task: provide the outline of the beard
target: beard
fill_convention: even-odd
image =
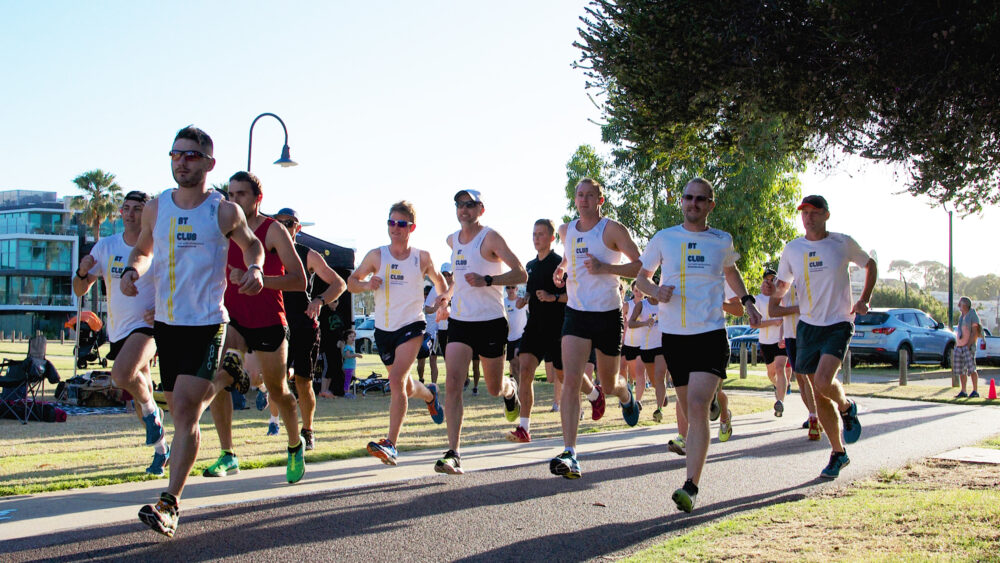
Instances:
[[[206,175],[205,171],[192,171],[188,173],[186,179],[180,178],[175,170],[172,174],[175,181],[179,187],[186,188],[195,188],[203,185]]]

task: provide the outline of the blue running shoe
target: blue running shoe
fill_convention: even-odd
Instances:
[[[256,401],[255,405],[258,411],[263,411],[268,405],[268,396],[266,391],[258,390]]]
[[[433,397],[432,401],[427,402],[429,412],[434,423],[439,424],[443,423],[444,419],[444,413],[438,397],[438,389],[436,384],[430,383],[425,386],[431,391]]]
[[[165,467],[168,462],[170,455],[170,449],[168,445],[166,451],[164,454],[154,452],[153,460],[150,466],[145,469],[146,473],[157,476],[161,476],[164,475]]]
[[[840,412],[843,425],[843,438],[845,443],[852,444],[859,440],[861,433],[861,426],[858,418],[856,402],[852,400],[848,409],[846,412]]]
[[[623,417],[626,422],[629,426],[634,426],[637,424],[641,410],[641,404],[635,400],[631,385],[627,386],[629,394],[629,399],[628,403],[622,403],[621,406]]]
[[[828,465],[821,471],[820,476],[821,478],[830,479],[834,479],[838,477],[841,469],[849,465],[850,461],[846,452],[832,452],[830,458]]]
[[[274,422],[269,422],[268,427],[266,435],[269,436],[277,436],[279,433],[279,425]]]
[[[146,445],[153,445],[160,441],[164,436],[164,429],[162,423],[162,411],[158,406],[154,411],[149,414],[142,417],[146,431]]]

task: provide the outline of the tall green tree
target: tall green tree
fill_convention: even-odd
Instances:
[[[90,228],[95,241],[100,239],[100,225],[113,216],[120,209],[123,199],[123,190],[117,182],[114,174],[97,169],[83,173],[72,180],[84,194],[73,198],[70,204],[73,209],[81,210],[80,221]]]
[[[578,216],[574,203],[575,195],[575,188],[581,179],[590,178],[606,186],[609,182],[607,175],[609,171],[609,165],[602,156],[597,153],[592,145],[580,145],[566,164],[567,172],[567,182],[565,188],[565,193],[568,201],[567,206],[568,215],[562,217],[566,222]],[[612,204],[609,208],[613,218],[615,216]]]

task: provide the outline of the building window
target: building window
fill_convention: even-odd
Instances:
[[[71,265],[72,243],[67,241],[33,240],[17,240],[17,248],[16,259],[11,267],[19,269],[32,270],[59,271],[71,271]],[[0,260],[3,264],[7,264],[6,260]]]
[[[71,280],[67,278],[57,278],[37,276],[0,276],[0,304],[7,305],[25,305],[66,306],[73,305],[73,299],[71,293]]]

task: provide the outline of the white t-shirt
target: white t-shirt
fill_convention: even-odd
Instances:
[[[782,325],[775,325],[773,326],[764,326],[759,329],[759,334],[758,338],[760,344],[777,344],[781,339]],[[762,294],[755,295],[756,306],[761,315],[761,321],[771,321],[777,317],[771,317],[768,313],[768,309],[770,297]]]
[[[855,316],[851,311],[853,303],[848,265],[852,262],[862,267],[866,266],[870,258],[852,238],[844,234],[831,232],[822,240],[812,242],[801,236],[788,243],[782,253],[778,269],[778,280],[797,285],[801,321],[814,326],[828,326],[842,322],[853,322]]]
[[[665,334],[687,335],[704,333],[725,328],[725,317],[721,305],[724,301],[726,284],[724,268],[734,266],[739,256],[734,249],[731,234],[712,228],[699,232],[686,231],[681,224],[657,232],[649,242],[641,258],[643,269],[653,271],[662,266],[661,286],[674,286],[673,297],[667,302],[660,302],[658,323],[661,331]]]
[[[799,319],[798,313],[783,316],[783,337],[787,339],[796,339],[796,326]],[[787,292],[781,301],[781,305],[785,307],[790,307],[798,304],[798,298],[795,283],[790,284]]]
[[[518,309],[516,306],[516,300],[508,300],[505,296],[504,301],[505,309],[508,321],[508,335],[507,340],[512,342],[518,340],[522,337],[527,321],[527,316],[528,312],[527,308]]]
[[[139,294],[133,297],[124,295],[120,288],[121,271],[126,267],[128,258],[133,248],[124,241],[122,233],[100,239],[89,253],[95,259],[95,263],[88,273],[103,277],[107,286],[108,312],[108,337],[111,342],[116,342],[126,337],[134,330],[141,327],[152,328],[152,324],[145,321],[143,316],[146,311],[155,308],[155,292],[153,271],[149,271],[138,279],[135,284]]]
[[[429,314],[425,314],[425,317],[428,329],[426,330],[435,334],[437,330],[448,330],[448,322],[447,318],[441,321],[436,321],[437,309],[435,311]],[[436,287],[432,286],[430,292],[426,298],[424,304],[425,307],[433,307],[438,296]],[[433,333],[430,326],[434,325]]]

